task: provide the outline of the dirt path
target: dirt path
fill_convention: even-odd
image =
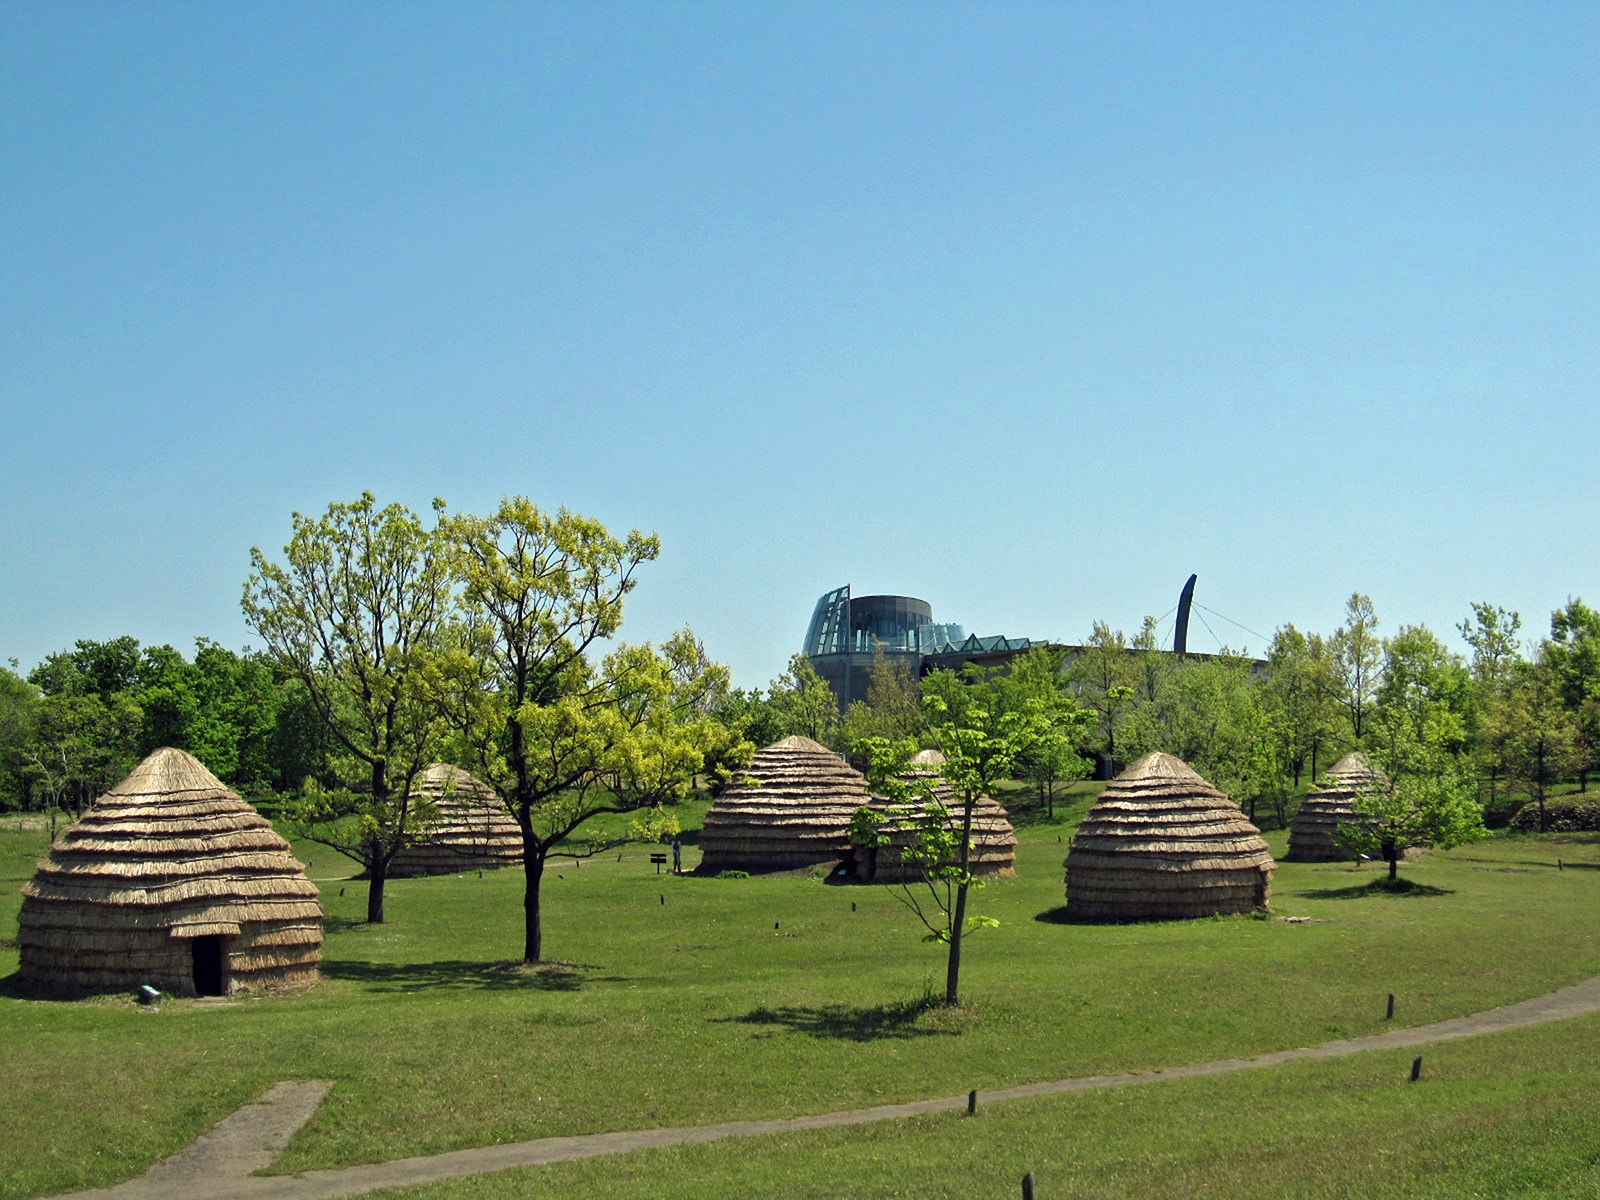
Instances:
[[[293,1176],[251,1175],[269,1165],[310,1117],[331,1084],[313,1081],[279,1083],[254,1104],[245,1106],[179,1154],[152,1168],[145,1176],[111,1188],[77,1193],[54,1200],[299,1200],[324,1200],[462,1176],[654,1148],[757,1135],[863,1124],[965,1108],[965,1095],[802,1117],[540,1139]],[[1339,1057],[1376,1049],[1398,1049],[1554,1021],[1600,1011],[1599,977],[1537,998],[1469,1016],[1311,1047],[1165,1069],[1035,1083],[981,1093],[981,1103],[1267,1067],[1295,1060]]]

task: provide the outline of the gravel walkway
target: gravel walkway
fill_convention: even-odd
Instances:
[[[278,1083],[258,1101],[239,1110],[178,1155],[157,1165],[142,1177],[111,1188],[76,1193],[56,1200],[273,1200],[324,1200],[467,1175],[622,1153],[635,1150],[758,1135],[864,1124],[966,1108],[966,1095],[802,1117],[540,1139],[293,1176],[259,1176],[251,1173],[268,1167],[312,1114],[332,1084],[319,1081]],[[1469,1016],[1311,1047],[1172,1068],[1028,1084],[981,1093],[981,1103],[1268,1067],[1295,1060],[1339,1057],[1372,1050],[1405,1048],[1559,1020],[1600,1011],[1599,977],[1537,998]]]

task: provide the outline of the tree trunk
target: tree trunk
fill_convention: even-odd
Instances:
[[[976,796],[970,794],[965,798],[958,858],[960,877],[957,887],[956,900],[950,926],[950,946],[947,964],[945,1004],[953,1007],[959,1003],[959,981],[962,941],[970,879],[971,829]]]
[[[381,924],[385,922],[384,909],[385,886],[387,879],[387,864],[374,861],[369,867],[369,887],[367,901],[367,923],[372,924]]]
[[[963,931],[968,890],[968,883],[964,880],[958,884],[950,932],[950,945],[947,963],[947,974],[945,1004],[953,1007],[959,1003],[959,980]]]
[[[542,961],[541,886],[545,860],[542,852],[528,850],[529,833],[525,831],[525,851],[524,855],[525,885],[524,903],[525,929],[524,962],[535,963]]]
[[[1394,841],[1384,841],[1383,846],[1383,855],[1389,866],[1388,878],[1391,883],[1396,880],[1399,854]]]

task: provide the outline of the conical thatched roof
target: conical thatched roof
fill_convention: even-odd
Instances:
[[[187,752],[168,748],[155,751],[125,780],[100,798],[54,845],[32,881],[23,887],[19,926],[21,976],[29,982],[76,991],[112,990],[148,984],[166,992],[189,995],[315,981],[322,937],[322,913],[316,889],[270,824]]]
[[[756,753],[741,781],[727,788],[708,811],[701,834],[702,869],[784,870],[840,860],[850,854],[850,825],[855,811],[870,801],[866,778],[821,744],[803,736],[790,736]]]
[[[1066,860],[1068,914],[1084,918],[1122,920],[1176,918],[1245,913],[1266,905],[1274,863],[1263,840],[1235,803],[1178,758],[1154,752],[1138,760],[1109,784],[1080,826]]]
[[[1351,861],[1353,854],[1340,848],[1333,834],[1338,825],[1357,821],[1353,806],[1356,795],[1362,790],[1383,782],[1386,777],[1372,767],[1358,750],[1344,756],[1330,768],[1319,786],[1306,794],[1291,824],[1286,860],[1306,862]]]
[[[973,809],[969,870],[975,875],[1011,876],[1014,872],[1016,837],[1006,810],[986,794],[979,797]],[[869,806],[889,818],[878,831],[889,838],[889,845],[872,850],[855,850],[860,876],[871,882],[898,882],[920,878],[924,865],[904,857],[915,833],[912,823],[896,818],[897,808],[883,797],[873,796]],[[902,777],[909,782],[936,776],[945,756],[937,750],[923,750],[913,757],[910,768]],[[952,798],[952,789],[941,781],[933,785],[934,794],[949,812],[948,828],[959,832],[963,814]]]
[[[396,874],[440,874],[518,865],[522,862],[522,839],[520,829],[499,796],[487,785],[461,769],[447,764],[432,764],[413,787],[413,794],[431,802],[437,814],[425,839],[403,850],[394,860],[391,871]]]

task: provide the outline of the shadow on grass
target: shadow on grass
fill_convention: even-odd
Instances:
[[[1217,913],[1196,917],[1123,917],[1079,916],[1070,914],[1068,907],[1063,905],[1036,914],[1033,919],[1037,922],[1056,925],[1087,926],[1112,926],[1149,925],[1185,921],[1229,921],[1251,919],[1270,919],[1272,913],[1262,908],[1252,912],[1227,914]]]
[[[1062,905],[1036,914],[1033,919],[1038,922],[1056,925],[1072,925],[1096,923],[1070,915],[1066,905]]]
[[[496,991],[522,990],[574,992],[591,983],[624,981],[624,977],[601,977],[588,974],[593,968],[583,964],[563,963],[530,964],[519,961],[471,962],[467,961],[446,961],[406,964],[324,959],[319,967],[325,977],[353,982],[367,990],[377,992],[409,992],[426,989],[474,989]]]
[[[882,1039],[904,1039],[960,1034],[956,1028],[918,1026],[917,1022],[926,1013],[938,1013],[944,1008],[937,998],[927,997],[898,1003],[865,1007],[830,1005],[819,1007],[788,1006],[772,1009],[761,1007],[741,1016],[712,1019],[714,1023],[734,1023],[770,1027],[770,1031],[757,1036],[772,1037],[784,1032],[802,1034],[817,1038],[864,1042]]]
[[[1300,898],[1336,900],[1341,899],[1352,899],[1380,895],[1407,897],[1434,897],[1454,894],[1453,889],[1445,889],[1421,883],[1402,877],[1392,881],[1384,876],[1360,885],[1333,889],[1304,890],[1293,894]]]
[[[68,1001],[80,999],[92,993],[51,987],[35,983],[23,982],[20,970],[0,979],[0,998],[27,1000],[55,1000]]]

